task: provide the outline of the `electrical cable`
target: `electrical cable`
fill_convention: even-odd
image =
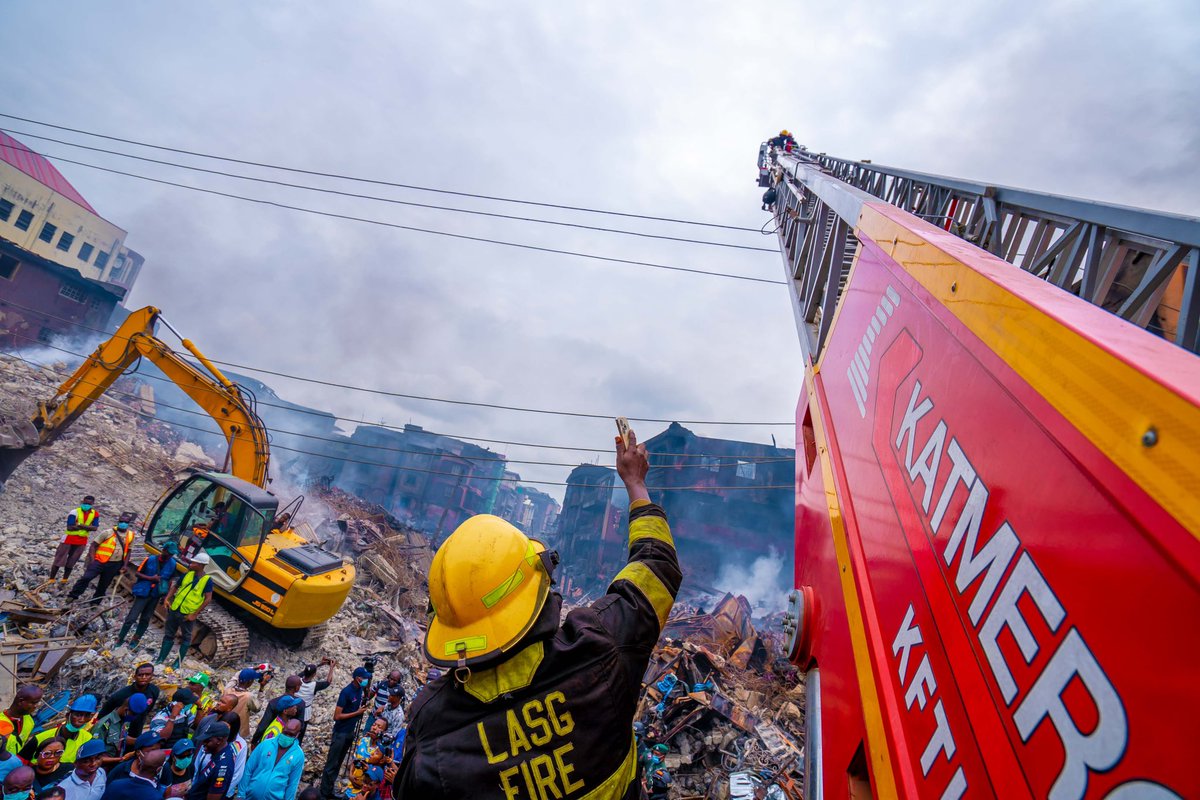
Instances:
[[[403,393],[357,386],[311,378],[215,359],[210,359],[214,363],[240,370],[255,372],[317,385],[395,398],[442,403],[517,412],[607,420],[613,419],[616,415],[533,408]],[[627,417],[632,421],[666,424],[674,422],[683,425],[765,426],[793,426],[795,422],[767,422],[684,420],[657,418]],[[7,300],[0,300],[0,305],[7,305],[60,321],[113,338],[122,339],[128,341],[128,337],[120,337],[115,334],[108,334],[101,329],[78,322],[48,314],[37,309]]]
[[[534,448],[603,453],[608,454],[611,450],[600,448],[582,448],[554,445],[486,439],[433,432],[422,428],[421,432],[431,435]],[[256,401],[256,405],[266,406],[294,413],[298,412],[363,425],[405,432],[407,428],[383,423],[367,423],[307,408]],[[375,449],[393,449],[290,431],[274,429],[277,433],[317,439],[339,445],[352,445]],[[83,360],[90,357],[71,350],[46,343],[11,331],[10,335]],[[735,458],[726,454],[704,453],[668,453],[655,453],[665,457],[696,458]],[[788,457],[762,456],[737,457],[742,461],[757,463],[794,460]],[[153,401],[158,405],[182,412],[211,419],[211,415],[205,412],[184,408],[159,401]],[[578,463],[546,462],[503,458],[494,460],[503,460],[513,463],[578,466]],[[61,376],[61,371],[37,364],[15,353],[10,353],[14,357],[31,365]],[[139,377],[156,380],[178,388],[178,384],[164,376],[142,373]],[[219,395],[223,393],[206,386],[193,387]],[[137,395],[110,389],[108,391],[139,399]],[[424,452],[394,449],[398,452]],[[489,460],[482,457],[472,457],[478,460]],[[239,389],[247,391],[246,387],[239,385]]]
[[[775,249],[625,230],[531,217],[524,217],[472,209],[435,205],[294,183],[216,170],[109,150],[0,127],[0,132],[48,141],[72,147],[208,174],[283,187],[404,206],[474,215],[514,221],[519,221],[676,242],[772,253]],[[48,158],[68,160],[62,157],[39,152],[25,147],[14,149]]]
[[[271,164],[216,155],[160,145],[83,130],[4,113],[0,113],[0,117],[16,120],[54,129],[153,149],[232,163],[341,180],[486,200],[638,219],[748,232],[755,232],[753,228],[648,215],[495,196],[421,186]]]
[[[505,477],[471,476],[457,473],[411,467],[340,457],[272,444],[273,449],[314,457],[331,461],[378,467],[395,471],[412,472],[461,478],[467,481],[489,481],[539,485],[563,486],[568,487],[614,489],[615,485],[597,484],[578,484],[562,481],[551,481]],[[792,484],[780,485],[752,486],[710,486],[646,487],[653,491],[717,490],[724,491],[749,490],[770,490],[795,489]],[[166,422],[123,405],[96,399],[91,404],[119,410],[163,424],[212,434],[215,431],[179,423]],[[4,355],[13,356],[34,366],[39,366],[15,354],[4,352]],[[600,466],[583,464],[577,466]]]
[[[268,426],[265,421],[260,420],[270,433],[286,436],[294,436],[342,446],[427,456],[433,455],[427,450],[417,450],[376,445],[344,439],[338,439]],[[719,456],[702,453],[682,453],[654,452],[652,456],[680,458],[721,458],[747,463],[790,462],[795,458],[768,456]],[[459,455],[464,459],[474,461],[499,461],[507,463],[546,466],[575,467],[580,466],[581,462],[556,462],[515,459],[500,455],[494,457],[474,455]],[[153,405],[211,420],[211,415],[207,412],[178,406],[155,399]],[[40,365],[13,352],[0,351],[0,353],[56,375],[63,376],[63,371]],[[138,394],[109,387],[102,393],[140,400],[145,400]],[[685,468],[711,466],[701,461],[690,463],[659,465],[655,468]],[[142,373],[139,378],[150,378],[175,385],[169,378]],[[100,385],[92,381],[80,381],[83,385],[96,387]],[[615,464],[594,464],[605,468],[615,469]],[[120,377],[129,377],[133,373],[125,372]],[[161,420],[169,424],[184,424]],[[238,386],[241,390],[246,391],[246,387]]]
[[[671,271],[725,278],[765,284],[782,285],[783,281],[644,261],[607,256],[457,233],[326,211],[175,182],[56,156],[57,160],[109,173],[202,193],[335,219],[358,222],[394,229],[423,233],[450,238],[600,261]]]

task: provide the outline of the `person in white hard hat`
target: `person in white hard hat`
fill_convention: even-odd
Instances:
[[[176,632],[180,633],[181,641],[179,654],[174,664],[175,669],[180,667],[191,643],[195,620],[212,600],[212,580],[203,572],[212,559],[206,552],[199,552],[191,557],[188,572],[174,585],[164,601],[167,612],[162,643],[156,663],[161,664],[167,658],[174,643]]]

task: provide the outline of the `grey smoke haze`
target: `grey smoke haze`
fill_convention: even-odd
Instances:
[[[1200,208],[1200,5],[1190,1],[1162,2],[690,4],[390,3],[177,4],[57,2],[9,3],[0,11],[0,111],[189,149],[413,184],[758,227],[762,222],[751,162],[758,141],[785,125],[813,149],[915,169],[1193,214]],[[453,240],[256,206],[62,164],[63,172],[104,216],[127,229],[148,262],[129,304],[154,304],[212,355],[228,361],[400,392],[628,416],[785,422],[792,419],[801,377],[790,307],[784,288],[608,264]],[[15,134],[28,145],[93,163],[331,211],[565,249],[776,278],[778,257],[442,213],[279,189],[72,150]],[[414,423],[451,434],[598,447],[611,443],[611,423],[399,400],[261,376],[287,399],[371,422]],[[408,199],[757,245],[772,243],[759,235],[646,224],[301,177],[306,182]],[[791,428],[694,427],[699,433],[793,445]],[[590,460],[587,455],[494,446],[514,459]],[[567,468],[513,465],[526,479],[563,480]],[[44,132],[28,124],[5,121],[11,131]],[[664,426],[642,424],[644,437]]]

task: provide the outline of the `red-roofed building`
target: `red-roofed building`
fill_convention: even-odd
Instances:
[[[48,159],[16,139],[0,131],[0,345],[21,347],[39,341],[46,343],[59,334],[76,335],[85,332],[80,326],[106,329],[115,307],[121,303],[139,274],[144,258],[124,245],[126,231],[102,218],[96,210]]]

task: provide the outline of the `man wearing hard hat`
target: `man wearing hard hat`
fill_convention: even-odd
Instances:
[[[447,670],[413,700],[403,756],[395,783],[397,798],[564,798],[636,798],[636,760],[632,725],[644,671],[683,578],[664,511],[650,501],[644,481],[649,468],[645,448],[630,431],[628,446],[617,440],[617,468],[630,497],[629,560],[610,585],[607,594],[591,606],[570,611],[560,625],[562,598],[550,589],[557,556],[497,516],[479,515],[468,519],[438,548],[429,575],[432,616],[424,643],[426,658]]]

